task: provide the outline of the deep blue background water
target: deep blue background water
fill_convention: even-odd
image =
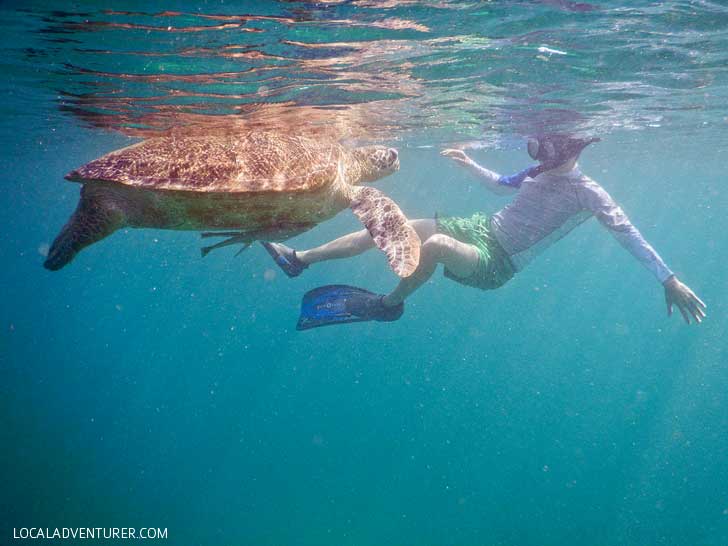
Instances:
[[[408,301],[404,318],[392,324],[366,323],[299,333],[294,330],[301,294],[316,285],[343,282],[385,292],[397,282],[378,253],[316,266],[292,281],[277,272],[259,246],[234,259],[234,251],[220,251],[201,261],[196,233],[126,229],[84,251],[70,266],[55,274],[42,269],[43,252],[75,206],[79,187],[61,179],[68,170],[133,140],[119,132],[95,128],[59,106],[56,94],[65,77],[30,76],[36,61],[19,55],[5,104],[0,165],[4,186],[0,206],[3,304],[0,308],[0,534],[8,544],[14,527],[133,526],[168,527],[170,544],[724,545],[728,543],[728,398],[726,292],[725,113],[715,112],[707,95],[720,96],[722,68],[712,67],[713,86],[685,92],[706,108],[633,127],[621,123],[607,131],[597,115],[586,117],[605,139],[585,152],[581,169],[604,185],[670,265],[708,303],[708,320],[697,328],[666,317],[661,286],[593,220],[550,249],[502,289],[484,294],[447,281],[439,274]],[[426,125],[389,141],[400,149],[402,170],[378,183],[412,217],[497,210],[506,200],[489,194],[436,151],[456,139],[441,130],[458,125],[449,114],[429,132]],[[500,129],[501,144],[470,152],[495,171],[510,172],[523,166],[526,158],[518,133]],[[293,241],[298,248],[317,244],[359,227],[352,214],[344,213]],[[22,52],[35,18],[19,24],[9,20],[4,50]],[[622,104],[610,114],[613,120],[636,120],[644,105]],[[537,4],[546,18],[588,16]],[[402,13],[427,24],[426,16],[405,5]],[[666,92],[662,105],[687,98]],[[234,8],[206,5],[211,14]]]

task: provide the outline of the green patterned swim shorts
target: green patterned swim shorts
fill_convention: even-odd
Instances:
[[[436,217],[437,228],[438,232],[451,237],[461,242],[472,245],[477,249],[479,256],[478,265],[473,274],[466,278],[455,276],[446,267],[445,276],[462,284],[486,290],[498,288],[512,278],[515,273],[514,266],[505,251],[492,234],[490,224],[490,218],[483,213],[476,213],[470,217]]]

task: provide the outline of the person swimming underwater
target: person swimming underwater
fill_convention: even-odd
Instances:
[[[395,321],[403,314],[405,300],[432,276],[438,264],[443,264],[446,277],[462,284],[484,290],[496,289],[506,283],[535,256],[583,222],[593,216],[641,263],[662,283],[669,317],[675,305],[689,325],[691,317],[698,324],[704,319],[706,306],[688,286],[681,282],[634,226],[623,211],[600,185],[579,170],[577,161],[583,149],[599,138],[584,139],[562,134],[544,134],[528,140],[528,154],[540,163],[510,176],[502,176],[476,163],[463,150],[447,149],[440,153],[466,168],[483,182],[487,189],[497,194],[516,194],[512,202],[491,216],[478,212],[469,217],[442,217],[410,220],[422,242],[419,265],[412,275],[401,280],[391,293],[384,295],[345,285],[330,285],[314,289],[305,295],[297,328],[301,330],[326,325],[369,320]],[[313,263],[356,256],[374,247],[372,236],[363,229],[309,250],[297,251],[279,243],[261,243],[289,277],[297,276]]]

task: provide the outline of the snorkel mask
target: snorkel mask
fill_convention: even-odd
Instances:
[[[565,135],[555,134],[548,134],[529,139],[527,148],[529,154],[532,159],[540,161],[541,165],[547,166],[547,170],[556,168],[562,165],[572,158],[578,157],[584,148],[590,144],[602,140],[596,137],[585,139],[577,138]]]
[[[540,164],[525,169],[512,175],[499,177],[498,182],[503,185],[519,188],[526,177],[534,178],[543,172],[554,169],[564,164],[571,159],[578,156],[585,147],[602,139],[595,137],[584,139],[558,134],[548,134],[535,137],[529,139],[527,147],[529,155],[533,160],[538,160]]]

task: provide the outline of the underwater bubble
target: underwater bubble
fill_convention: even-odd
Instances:
[[[274,280],[276,276],[276,272],[274,270],[270,269],[266,269],[263,275],[264,280],[268,282]]]
[[[46,243],[43,243],[38,246],[37,250],[40,255],[44,257],[47,257],[49,252],[50,246],[50,245]]]

